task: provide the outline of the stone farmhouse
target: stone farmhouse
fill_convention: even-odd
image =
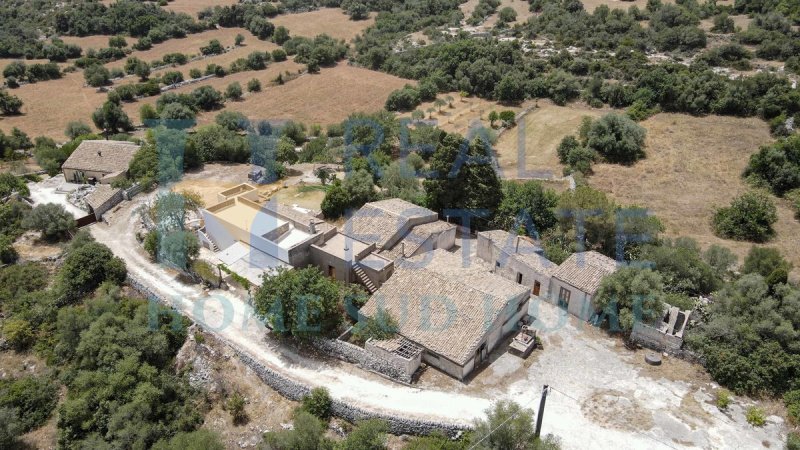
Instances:
[[[62,166],[62,171],[67,182],[77,183],[104,184],[110,184],[117,180],[127,177],[129,164],[140,147],[139,145],[125,141],[91,140],[84,140],[72,153]]]
[[[395,261],[401,258],[414,256],[437,249],[451,249],[455,244],[456,226],[439,220],[436,212],[399,199],[388,199],[366,204],[360,209],[343,225],[338,234],[322,245],[318,244],[312,249],[313,261],[323,272],[342,281],[363,283],[371,294],[392,275]]]
[[[515,236],[503,230],[495,230],[478,233],[478,257],[494,266],[493,271],[497,274],[531,288],[532,294],[561,307],[570,313],[584,320],[589,320],[596,311],[592,299],[604,277],[616,271],[618,263],[613,259],[594,251],[580,252],[572,255],[559,266],[544,257],[542,249],[524,237]]]
[[[386,341],[369,340],[364,349],[377,357],[392,360],[392,367],[401,367],[408,380],[423,362],[461,380],[466,379],[508,335],[519,330],[519,326],[528,319],[531,294],[559,305],[578,317],[588,319],[594,311],[592,299],[603,277],[616,270],[616,261],[594,252],[576,253],[559,266],[547,260],[538,246],[528,239],[497,230],[478,233],[478,257],[490,264],[462,261],[462,253],[447,251],[455,248],[456,226],[440,220],[435,212],[398,199],[390,199],[365,204],[339,230],[307,211],[276,203],[259,204],[258,190],[248,183],[218,193],[218,203],[201,210],[204,225],[199,231],[201,242],[232,270],[259,285],[263,274],[280,268],[315,266],[329,276],[345,282],[363,284],[372,295],[359,312],[360,319],[372,318],[381,310],[388,312],[398,323],[398,336]]]
[[[460,256],[441,249],[435,250],[399,261],[394,273],[377,291],[358,313],[363,318],[374,317],[380,309],[386,311],[398,322],[400,341],[394,339],[389,342],[370,342],[371,346],[383,350],[383,356],[390,352],[395,359],[407,363],[414,372],[422,361],[462,381],[482,363],[507,335],[519,329],[520,321],[528,314],[529,289],[491,273],[481,266],[471,265],[465,268]],[[407,350],[415,348],[423,350],[413,352]],[[416,367],[409,363],[416,361]]]

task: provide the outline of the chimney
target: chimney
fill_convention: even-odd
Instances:
[[[313,219],[312,218],[309,222],[309,229],[311,234],[315,234],[316,232],[316,225]]]
[[[402,257],[405,257],[405,243],[403,242],[401,242],[401,253]]]
[[[515,249],[515,253],[517,253],[519,252],[519,248],[520,238],[519,236],[516,236],[516,242]]]
[[[102,151],[98,150],[97,152],[98,156],[102,157]]]

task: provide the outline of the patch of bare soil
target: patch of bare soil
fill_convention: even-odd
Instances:
[[[44,425],[21,436],[20,440],[28,449],[49,450],[57,449],[58,430],[57,426],[58,420],[57,406],[55,410],[49,419]],[[66,394],[66,389],[62,389],[60,396],[63,400]]]
[[[25,233],[14,242],[13,246],[18,252],[21,261],[39,261],[50,258],[56,257],[61,254],[62,248],[58,245],[49,244],[40,240],[40,233],[30,231]]]
[[[629,431],[641,431],[651,429],[655,424],[651,412],[639,404],[632,394],[626,394],[620,391],[608,389],[598,389],[582,403],[581,408],[583,415],[593,421],[603,426]]]
[[[711,378],[701,365],[692,363],[681,359],[669,356],[662,356],[662,364],[659,366],[653,366],[645,362],[645,354],[652,352],[647,349],[629,350],[621,345],[613,348],[624,357],[639,370],[639,374],[655,380],[665,379],[673,381],[685,382],[694,385],[701,386],[712,383]]]
[[[8,379],[17,378],[25,376],[35,376],[46,372],[46,365],[44,361],[33,353],[21,353],[9,350],[0,352],[0,379]]]
[[[287,28],[291,36],[303,36],[312,38],[321,34],[327,34],[335,39],[341,39],[348,41],[359,35],[367,28],[374,23],[375,13],[371,14],[369,18],[365,20],[354,21],[339,8],[323,8],[313,11],[299,13],[278,15],[270,21],[276,26],[283,26]]]
[[[211,335],[192,327],[189,332],[189,337],[176,358],[177,369],[188,371],[190,383],[194,386],[203,390],[211,401],[212,407],[206,414],[203,427],[219,434],[226,448],[236,448],[253,447],[261,441],[264,432],[282,430],[282,424],[291,423],[292,412],[299,404],[286,399],[263,383],[256,373],[242,363],[231,349]],[[245,412],[248,418],[244,423],[234,424],[230,412],[225,409],[226,402],[236,392],[245,398]]]

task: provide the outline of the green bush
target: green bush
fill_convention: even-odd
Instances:
[[[800,389],[796,389],[786,393],[783,398],[790,420],[795,424],[800,424]]]
[[[721,410],[727,410],[730,404],[731,400],[731,396],[729,391],[725,389],[718,389],[716,392],[716,403],[717,407]]]
[[[361,342],[365,342],[370,339],[384,340],[393,338],[398,333],[399,326],[396,320],[388,312],[383,309],[379,309],[374,317],[367,318],[361,321],[354,327],[353,334],[355,338]]]
[[[237,391],[232,394],[228,399],[225,405],[232,418],[234,424],[239,425],[247,422],[248,417],[245,408],[245,398]]]
[[[19,351],[25,350],[35,343],[35,338],[34,329],[28,321],[20,318],[13,317],[8,319],[4,322],[2,331],[5,338],[11,347]]]
[[[23,227],[32,230],[40,231],[44,239],[51,240],[56,240],[64,237],[68,235],[76,229],[76,223],[72,215],[61,205],[49,203],[35,206],[22,221]]]
[[[795,189],[785,194],[785,198],[789,200],[791,208],[795,211],[794,216],[796,220],[800,221],[800,189]]]
[[[746,419],[748,423],[755,427],[763,427],[766,423],[766,415],[764,411],[760,407],[752,406],[747,409],[746,414]]]
[[[204,284],[212,288],[219,288],[221,281],[218,268],[213,266],[204,260],[194,260],[191,265],[192,272],[198,276]]]
[[[58,386],[47,378],[43,376],[35,377],[33,375],[13,380],[0,380],[0,408],[8,408],[17,411],[19,424],[24,432],[30,431],[44,424],[52,413],[58,400]]]
[[[323,387],[318,387],[311,390],[309,394],[302,398],[302,410],[320,419],[325,421],[329,420],[332,414],[332,400],[328,390]]]
[[[786,450],[800,450],[800,433],[790,432],[787,437]]]
[[[758,191],[750,191],[733,200],[730,206],[717,209],[712,219],[712,223],[715,234],[720,237],[729,239],[756,242],[765,242],[774,236],[773,224],[778,220],[776,206],[767,195]]]

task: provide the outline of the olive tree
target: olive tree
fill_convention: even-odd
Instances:
[[[645,157],[644,144],[646,133],[645,129],[626,116],[612,113],[594,122],[588,132],[587,139],[588,147],[596,151],[609,162],[623,164],[632,164],[638,160]]]
[[[40,231],[44,239],[49,240],[56,240],[64,237],[76,229],[76,223],[74,217],[61,205],[50,203],[37,206],[30,211],[22,221],[22,225],[25,229]]]

